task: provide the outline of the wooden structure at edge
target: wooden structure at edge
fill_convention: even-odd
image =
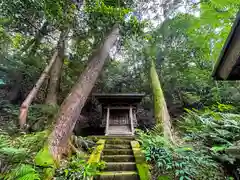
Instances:
[[[137,106],[141,101],[144,96],[144,94],[98,94],[96,93],[92,95],[99,101],[99,102],[102,106],[102,127],[105,127],[105,135],[134,135],[134,129],[137,125],[137,117],[136,119]]]
[[[240,80],[240,12],[239,12],[234,23],[223,48],[220,55],[218,60],[215,66],[215,68],[212,75],[216,80]]]

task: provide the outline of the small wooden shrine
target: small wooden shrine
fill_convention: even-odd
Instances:
[[[137,106],[141,101],[144,96],[144,94],[96,94],[96,93],[92,95],[99,101],[99,102],[102,106],[102,121],[101,126],[106,128],[105,129],[105,135],[134,135],[134,129],[137,125],[137,119],[136,114],[137,110]]]

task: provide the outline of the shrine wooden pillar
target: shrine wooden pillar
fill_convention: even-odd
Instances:
[[[106,128],[105,135],[108,135],[109,134],[108,130],[109,128],[109,124],[110,112],[110,108],[108,105],[107,110],[106,123]]]
[[[134,134],[134,130],[133,117],[133,112],[132,108],[133,110],[132,106],[130,106],[129,113],[130,120],[131,132],[133,136]]]

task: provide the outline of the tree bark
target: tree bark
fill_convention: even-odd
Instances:
[[[156,71],[156,69],[153,59],[151,62],[150,73],[150,75],[153,93],[154,101],[154,111],[156,122],[156,127],[162,132],[165,137],[173,142],[173,138],[171,130],[171,125],[170,116],[167,107],[163,92],[161,86],[160,81],[158,75]]]
[[[87,99],[103,67],[104,63],[108,56],[111,48],[117,40],[119,33],[119,27],[113,27],[113,28],[104,41],[102,45],[89,59],[88,65],[84,71],[80,76],[77,82],[69,94],[66,98],[61,106],[55,126],[50,136],[49,141],[49,148],[50,152],[55,160],[60,160],[61,156],[66,150],[67,143],[70,136],[72,132],[76,122]]]
[[[56,59],[50,72],[50,78],[48,84],[48,91],[46,99],[46,104],[53,105],[57,105],[57,99],[60,82],[61,72],[63,64],[64,58],[65,43],[65,39],[68,33],[68,29],[67,31],[62,31],[60,37],[58,44],[58,54]]]
[[[28,95],[22,104],[20,108],[19,120],[19,124],[21,129],[24,129],[24,125],[25,127],[28,111],[28,109],[31,103],[35,97],[40,88],[44,81],[47,77],[50,70],[56,59],[58,52],[56,51],[52,57],[52,58],[41,75],[37,82],[34,86],[33,88]]]

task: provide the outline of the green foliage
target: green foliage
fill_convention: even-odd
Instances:
[[[84,160],[78,157],[72,157],[71,159],[66,166],[67,167],[62,167],[59,169],[57,169],[56,174],[55,176],[57,180],[70,179],[83,180],[81,179],[87,180],[91,177],[96,175],[99,171],[105,167],[105,162],[101,161],[97,163],[93,163],[89,164]]]
[[[188,135],[193,138],[199,140],[204,143],[204,144],[209,146],[220,145],[224,145],[229,146],[234,142],[238,140],[238,136],[237,135],[240,131],[239,116],[238,114],[226,113],[214,111],[208,108],[202,111],[193,110],[195,111],[187,110],[189,112],[179,120],[178,125],[179,128]],[[218,106],[222,112],[223,108],[224,107],[228,109],[228,105],[218,105]]]
[[[47,136],[47,131],[42,131],[44,132],[40,132],[33,134],[26,134],[14,138],[8,135],[9,134],[1,133],[0,136],[0,171],[3,176],[5,176],[12,169],[16,167],[21,169],[20,166],[25,164],[27,169],[29,166],[29,164],[32,164],[32,158],[35,154],[35,153],[41,149]],[[32,175],[26,175],[26,177],[30,176]],[[19,170],[17,170],[13,172],[17,172]],[[23,171],[25,166],[23,166]]]
[[[218,159],[222,162],[226,162],[233,165],[237,157],[237,154],[230,154],[226,153],[227,149],[235,144],[239,140],[238,135],[240,132],[240,123],[238,114],[226,113],[223,112],[223,109],[227,110],[232,109],[227,105],[219,104],[213,107],[214,111],[208,108],[203,111],[194,111],[186,110],[189,112],[178,121],[178,126],[184,134],[185,140],[190,141],[198,141],[198,143],[209,148],[211,151],[212,156]],[[220,112],[215,109],[217,106],[220,111]]]
[[[218,104],[200,111],[186,109],[187,113],[178,121],[177,126],[181,132],[183,139],[189,143],[193,143],[197,145],[199,149],[207,149],[210,156],[215,160],[227,166],[232,165],[230,174],[235,176],[237,179],[235,172],[238,172],[239,166],[238,157],[239,159],[238,147],[240,128],[239,114],[230,113],[236,111],[230,105],[226,105],[217,103]]]
[[[206,169],[215,167],[212,158],[220,158],[225,162],[232,164],[236,162],[236,155],[228,154],[229,148],[234,147],[239,139],[239,115],[231,114],[239,111],[240,99],[239,84],[234,82],[214,82],[210,77],[211,72],[230,30],[232,23],[239,8],[239,0],[212,0],[197,2],[176,0],[170,1],[106,0],[89,0],[85,1],[59,0],[3,0],[0,4],[0,77],[0,93],[1,99],[11,100],[6,94],[14,92],[15,85],[19,85],[16,98],[12,102],[14,106],[1,103],[1,123],[8,132],[15,136],[19,135],[15,122],[18,118],[20,104],[34,85],[50,58],[58,40],[56,38],[63,29],[70,29],[70,33],[66,38],[67,49],[65,55],[58,100],[61,103],[77,80],[78,76],[85,68],[89,55],[95,52],[96,48],[102,40],[109,29],[115,24],[120,24],[122,38],[110,56],[112,60],[105,68],[106,70],[95,87],[98,92],[145,92],[149,110],[152,104],[152,93],[149,78],[149,60],[154,59],[157,73],[160,77],[165,98],[174,115],[179,115],[174,111],[180,110],[180,114],[185,107],[199,109],[220,102],[215,106],[200,112],[193,110],[188,112],[177,124],[185,140],[197,146],[176,147],[160,136],[158,131],[141,134],[141,141],[150,162],[156,163],[154,171],[161,167],[161,173],[167,173],[166,177],[184,179],[195,177],[202,179],[199,174],[207,174]],[[11,168],[21,161],[25,163],[32,163],[32,156],[42,148],[48,133],[40,132],[41,133],[22,135],[14,138],[6,134],[0,134],[0,160]],[[58,108],[39,105],[32,105],[28,117],[28,121],[31,127],[31,131],[40,131],[50,124]],[[40,165],[52,164],[51,158],[44,147],[41,155],[36,155]],[[70,167],[67,177],[78,173],[91,171],[91,167],[86,167],[82,164],[77,167]],[[44,103],[47,90],[47,83],[42,88],[35,99],[34,103]],[[46,20],[48,24],[45,33],[40,30]],[[7,121],[2,121],[2,112],[6,113]],[[231,104],[237,108],[233,109],[224,104]],[[175,106],[180,108],[175,110]],[[113,55],[117,52],[117,56]]]
[[[8,157],[12,160],[10,161],[19,161],[25,159],[27,156],[27,149],[21,148],[17,148],[19,149],[12,147],[3,147],[0,149],[1,157],[3,158],[7,156]]]
[[[222,175],[218,164],[213,160],[211,156],[209,156],[207,151],[203,149],[200,150],[189,145],[179,145],[181,146],[172,145],[165,139],[161,136],[157,135],[153,132],[144,133],[139,130],[138,136],[144,150],[147,161],[153,164],[154,169],[153,170],[154,175],[161,179],[164,174],[170,179],[222,179]]]
[[[17,137],[14,139],[17,146],[20,147],[26,148],[30,151],[35,152],[40,149],[43,145],[43,144],[47,138],[49,134],[49,131],[47,130],[43,131],[42,131],[30,134],[25,134],[19,137]]]
[[[40,176],[37,172],[32,166],[24,164],[21,164],[19,165],[8,174],[7,175],[4,179],[9,180],[40,180]]]
[[[33,131],[42,131],[42,133],[36,134],[34,135],[41,136],[48,131],[44,131],[45,128],[51,127],[53,120],[53,119],[56,114],[58,110],[58,106],[47,105],[43,104],[33,104],[33,105],[29,107],[28,118],[28,123],[32,130]],[[16,126],[16,122],[18,121],[19,110],[19,106],[8,103],[2,102],[5,103],[2,107],[3,111],[6,112],[8,116],[12,118],[12,122],[8,122],[14,124],[9,124],[5,127],[3,128],[6,129],[10,134],[14,134],[19,131],[18,130]]]

